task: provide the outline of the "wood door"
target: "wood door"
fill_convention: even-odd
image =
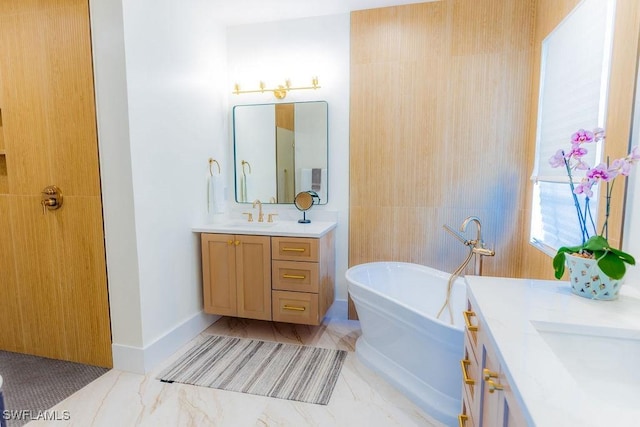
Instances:
[[[203,280],[203,289],[204,309],[205,313],[232,316],[237,316],[236,270],[236,241],[239,244],[234,235],[201,233],[201,245]]]
[[[271,238],[266,236],[239,235],[235,237],[240,243],[236,248],[237,295],[238,301],[238,316],[246,318],[265,320],[271,320]]]
[[[0,166],[0,293],[4,299],[0,313],[0,349],[108,367],[112,366],[111,342],[99,168],[88,4],[88,0],[61,0],[44,2],[35,0],[1,0],[0,5],[0,116],[2,139]],[[56,210],[43,210],[41,193],[48,185],[55,185],[63,191],[63,206]]]

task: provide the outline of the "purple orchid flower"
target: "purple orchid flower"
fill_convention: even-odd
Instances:
[[[593,132],[594,138],[594,142],[597,142],[604,139],[605,137],[605,132],[603,128],[595,128]]]
[[[594,181],[587,179],[583,179],[582,182],[575,186],[573,193],[576,194],[585,194],[586,197],[591,198],[593,197],[593,191],[591,190],[592,184],[593,186]]]
[[[566,156],[568,158],[576,158],[578,159],[582,157],[588,153],[588,150],[582,147],[579,144],[573,143],[571,149],[569,152]]]
[[[640,162],[640,146],[634,146],[626,158],[628,163],[632,165],[637,163]]]
[[[629,175],[631,168],[631,163],[625,158],[620,158],[622,159],[617,159],[613,161],[609,169],[609,173],[611,174],[627,176]]]
[[[555,168],[566,165],[565,164],[565,156],[564,151],[560,149],[549,159],[549,164],[550,162],[551,167]]]
[[[587,177],[593,181],[602,180],[606,182],[612,180],[616,176],[610,173],[609,169],[605,163],[601,163],[595,167],[587,172]]]
[[[594,139],[594,133],[583,129],[579,129],[578,131],[573,134],[572,134],[571,138],[572,144],[591,143]]]

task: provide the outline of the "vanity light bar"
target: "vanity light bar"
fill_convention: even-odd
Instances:
[[[274,96],[278,99],[285,99],[287,92],[294,90],[298,90],[317,89],[321,88],[318,83],[318,77],[312,77],[312,86],[296,87],[291,87],[291,83],[289,79],[285,80],[285,85],[280,85],[276,88],[266,88],[266,84],[262,81],[259,82],[259,89],[253,90],[240,90],[239,84],[234,84],[234,89],[232,93],[237,95],[247,93],[256,93],[273,92]]]

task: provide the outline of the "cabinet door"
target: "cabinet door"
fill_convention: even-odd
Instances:
[[[513,427],[526,426],[527,424],[524,415],[521,410],[519,406],[515,402],[515,398],[510,390],[505,390],[505,398],[503,410],[504,427]]]
[[[203,281],[204,311],[209,314],[228,315],[233,316],[237,315],[236,272],[236,257],[235,242],[237,241],[233,235],[202,233],[201,242]]]
[[[491,348],[485,344],[483,339],[480,346],[481,351],[482,363],[481,362],[482,369],[480,373],[482,380],[481,391],[480,426],[492,427],[496,427],[504,425],[500,417],[501,405],[504,399],[501,391],[493,387],[502,387],[500,369],[498,362]]]
[[[480,412],[481,421],[480,426],[491,427],[513,427],[526,426],[526,422],[521,409],[516,402],[515,397],[508,381],[502,370],[500,363],[495,354],[493,346],[489,342],[486,336],[486,332],[484,327],[480,332],[479,337],[479,348],[481,349],[482,365],[483,368],[481,374],[482,378]]]
[[[267,236],[259,236],[239,235],[235,237],[239,243],[236,248],[237,304],[237,316],[247,318],[266,320],[271,320],[271,238]]]

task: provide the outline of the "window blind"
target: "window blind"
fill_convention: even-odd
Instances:
[[[583,0],[543,42],[542,51],[538,117],[536,137],[536,154],[533,172],[531,177],[535,184],[532,214],[531,242],[554,252],[559,246],[573,246],[582,243],[577,216],[565,167],[552,168],[548,160],[560,149],[567,150],[571,149],[571,135],[579,129],[592,130],[597,127],[603,127],[605,122],[615,0]],[[602,151],[601,143],[585,145],[589,152],[583,159],[592,168],[601,161]],[[574,171],[574,182],[579,182],[583,175],[584,171]],[[594,216],[597,203],[591,203]],[[581,203],[585,197],[579,196]]]

